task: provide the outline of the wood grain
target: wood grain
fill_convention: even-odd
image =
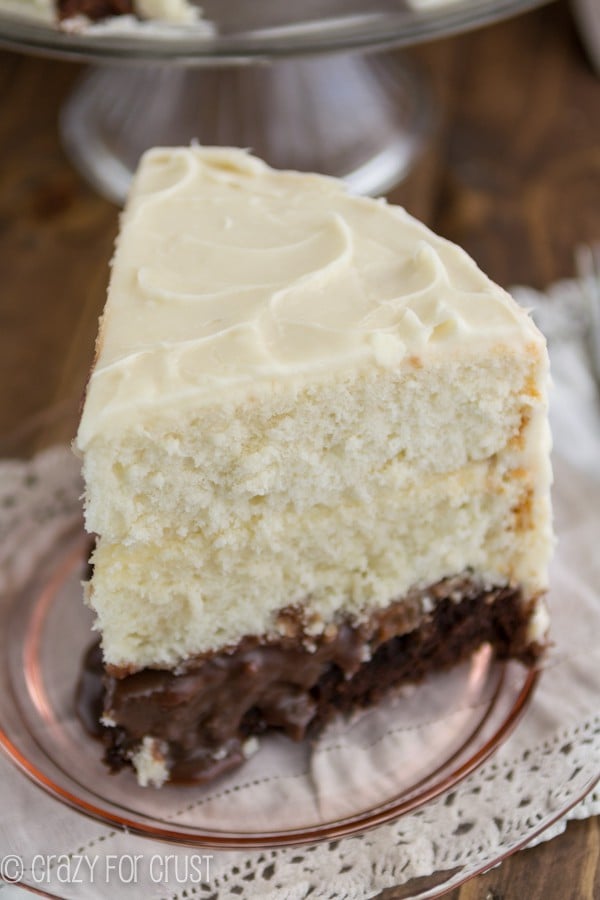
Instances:
[[[571,24],[566,1],[496,26],[417,48],[410,53],[429,78],[440,116],[435,138],[413,173],[391,196],[443,234],[463,245],[492,277],[503,284],[525,283],[540,287],[573,273],[574,246],[583,241],[600,241],[600,82],[593,76]],[[56,127],[60,106],[81,69],[77,65],[32,59],[0,52],[0,272],[0,432],[5,436],[35,412],[82,392],[92,354],[98,316],[103,303],[119,211],[88,188],[70,167],[61,148]],[[448,900],[593,900],[600,897],[600,825],[597,820],[570,824],[565,834],[548,844],[515,855],[497,868],[447,895]],[[403,889],[390,889],[379,896],[387,900],[401,900]],[[22,438],[20,450],[34,449]]]
[[[566,3],[546,7],[536,13],[457,38],[418,48],[413,54],[430,74],[444,117],[435,145],[437,159],[435,204],[424,211],[411,181],[394,195],[418,214],[424,214],[437,230],[464,246],[493,279],[504,285],[523,283],[540,287],[573,273],[573,254],[575,243],[599,239],[600,223],[600,87],[584,57],[570,19]]]
[[[0,263],[2,274],[2,290],[0,307],[0,409],[2,433],[6,434],[26,417],[68,395],[82,392],[95,332],[106,289],[107,268],[117,223],[117,210],[84,185],[68,164],[58,141],[56,126],[59,107],[78,73],[76,67],[3,53],[0,57],[0,90],[2,99],[0,121]]]

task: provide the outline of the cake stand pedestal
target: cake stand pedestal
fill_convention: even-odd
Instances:
[[[195,69],[166,66],[94,67],[85,75],[63,108],[60,125],[65,148],[77,168],[103,195],[121,203],[141,154],[151,146],[185,145],[195,140],[204,145],[229,145],[246,147],[275,167],[314,171],[344,178],[353,192],[376,195],[384,192],[406,175],[428,137],[432,120],[431,107],[423,81],[407,61],[387,53],[375,56],[339,54],[310,58],[291,58],[247,65]]]

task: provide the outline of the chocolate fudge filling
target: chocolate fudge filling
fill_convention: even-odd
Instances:
[[[58,0],[57,5],[59,17],[62,21],[76,16],[84,16],[90,20],[95,21],[114,16],[121,15],[132,15],[134,12],[132,0]]]
[[[232,648],[197,657],[175,671],[149,668],[120,677],[104,672],[100,647],[96,644],[87,652],[77,694],[77,713],[88,731],[103,738],[106,746],[105,760],[113,771],[129,764],[145,735],[158,742],[172,781],[206,782],[244,762],[248,738],[275,729],[296,741],[315,736],[333,716],[376,704],[392,687],[421,681],[429,672],[446,669],[465,659],[484,643],[490,643],[498,658],[515,658],[532,666],[544,649],[526,638],[532,603],[524,605],[520,588],[485,586],[469,575],[444,580],[425,589],[411,591],[405,598],[374,614],[367,622],[356,625],[346,622],[327,628],[323,634],[309,639],[292,611],[283,617],[286,634],[267,639],[248,636]],[[116,726],[103,728],[99,723],[102,714]]]

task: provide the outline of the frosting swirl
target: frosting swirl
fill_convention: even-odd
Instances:
[[[193,395],[195,403],[214,402],[215,392],[235,390],[239,385],[308,374],[370,360],[385,366],[397,365],[407,355],[454,352],[468,341],[541,340],[527,316],[505,292],[491,282],[461,249],[435,235],[400,208],[379,200],[351,196],[340,182],[320,176],[275,171],[242,150],[195,148],[153,150],[145,155],[131,193],[115,257],[110,287],[78,441],[81,448],[114,416],[130,409],[177,402]]]

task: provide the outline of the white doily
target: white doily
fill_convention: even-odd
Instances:
[[[433,879],[446,889],[523,844],[549,839],[564,830],[567,819],[600,815],[600,792],[596,789],[541,834],[536,832],[577,800],[595,772],[600,774],[600,569],[598,547],[600,536],[600,403],[582,351],[576,317],[568,317],[569,328],[559,324],[559,339],[550,341],[555,385],[552,409],[556,479],[555,502],[559,547],[552,573],[551,611],[555,642],[534,701],[515,732],[490,761],[448,793],[398,821],[361,835],[307,847],[245,852],[212,851],[209,881],[173,879],[137,882],[137,889],[121,882],[60,884],[56,880],[38,886],[63,898],[143,897],[167,900],[242,898],[266,900],[326,900],[362,900],[384,889],[437,873]],[[29,462],[0,463],[0,594],[23,583],[46,548],[79,516],[81,487],[77,464],[66,447],[47,450]],[[28,862],[36,852],[98,855],[173,854],[182,864],[195,851],[173,847],[105,827],[69,809],[30,783],[4,757],[0,757],[0,854],[17,853]],[[519,298],[531,307],[540,298],[529,290]],[[0,886],[0,900],[7,900],[13,889]],[[11,806],[4,803],[10,786]]]

